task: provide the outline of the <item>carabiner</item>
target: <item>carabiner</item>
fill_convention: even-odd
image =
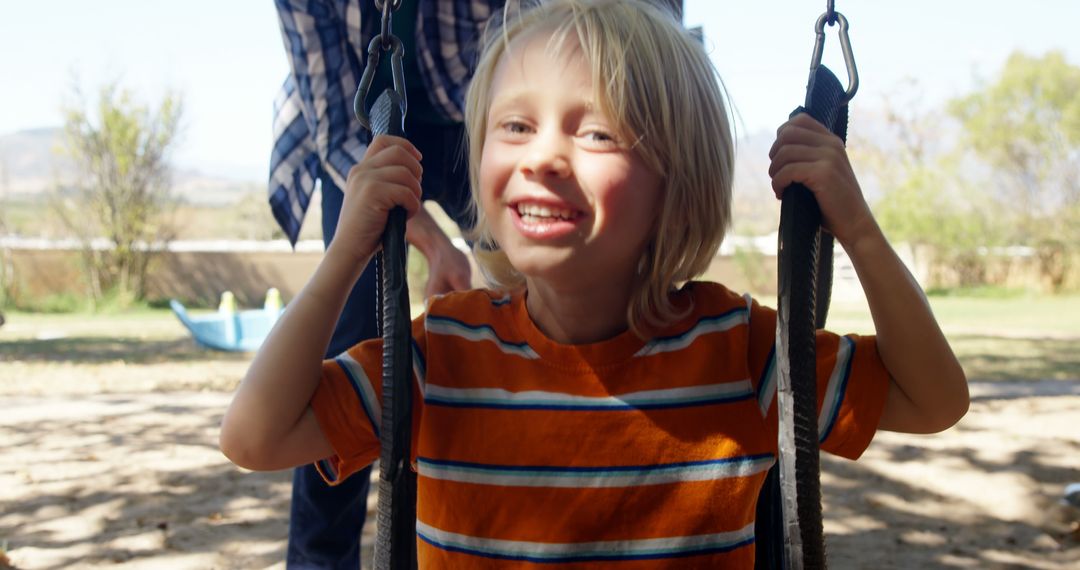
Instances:
[[[364,128],[371,130],[370,120],[366,107],[366,99],[380,62],[380,52],[385,49],[391,52],[391,70],[394,90],[400,96],[403,117],[407,111],[407,104],[403,65],[403,46],[399,38],[390,33],[388,49],[383,47],[384,38],[381,34],[373,38],[368,47],[368,60],[356,93],[354,97],[354,114]]]
[[[841,13],[833,11],[830,16],[829,12],[822,14],[818,19],[815,26],[816,39],[810,69],[810,75],[812,79],[821,63],[825,39],[824,29],[831,17],[835,17],[836,21],[840,24],[839,36],[848,76],[848,84],[845,94],[845,103],[851,100],[855,95],[859,86],[859,78],[849,39],[848,31],[849,25],[847,20]]]

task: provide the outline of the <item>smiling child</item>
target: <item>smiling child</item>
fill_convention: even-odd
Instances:
[[[711,262],[730,221],[733,144],[720,84],[702,47],[670,15],[648,4],[623,0],[556,0],[494,20],[469,92],[467,111],[478,259],[492,287],[433,298],[414,324],[414,466],[418,472],[417,532],[420,566],[430,568],[532,567],[537,564],[605,568],[753,568],[754,501],[777,452],[775,312],[716,283],[693,281]],[[321,357],[351,285],[376,251],[388,211],[395,206],[418,210],[423,158],[407,140],[386,136],[374,139],[363,162],[350,173],[337,236],[307,286],[293,301],[259,352],[224,418],[220,446],[237,465],[266,471],[315,461],[331,485],[369,464],[379,456],[381,341],[367,341],[324,363]],[[878,336],[841,336],[821,330],[817,340],[821,438],[824,451],[856,459],[879,429],[930,433],[948,428],[967,411],[967,383],[921,292],[876,226],[838,138],[802,115],[780,127],[770,172],[778,194],[791,182],[804,182],[819,199],[828,228],[848,251],[867,293]]]

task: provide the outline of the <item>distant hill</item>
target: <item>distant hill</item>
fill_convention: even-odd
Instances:
[[[69,160],[64,160],[54,148],[58,149],[61,141],[62,130],[54,128],[43,128],[22,131],[7,135],[0,136],[0,191],[21,194],[34,194],[42,192],[48,188],[58,179],[68,179],[74,174]]]
[[[73,179],[76,174],[75,167],[63,151],[63,130],[59,128],[37,128],[0,136],[0,198],[9,197],[33,198],[42,196],[57,185]],[[196,205],[215,205],[232,204],[253,193],[265,191],[265,184],[257,181],[241,181],[209,175],[190,169],[173,171],[174,191],[187,202]]]

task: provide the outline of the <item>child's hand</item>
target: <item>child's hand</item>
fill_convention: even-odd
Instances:
[[[407,139],[385,135],[375,137],[369,146],[363,160],[351,169],[348,176],[336,234],[327,253],[349,256],[358,263],[363,263],[381,247],[381,237],[385,228],[389,211],[396,206],[403,206],[411,219],[421,206],[421,186],[422,170],[420,153]]]
[[[865,231],[877,227],[851,167],[842,140],[804,112],[788,121],[777,130],[777,138],[770,151],[771,164],[769,171],[774,192],[779,200],[784,190],[792,183],[801,183],[812,191],[822,211],[824,227],[834,235],[845,247],[853,245]]]

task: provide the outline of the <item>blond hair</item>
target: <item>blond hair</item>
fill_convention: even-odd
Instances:
[[[636,141],[632,149],[648,168],[664,179],[661,208],[655,227],[642,230],[655,232],[642,254],[627,316],[630,327],[640,337],[685,315],[672,304],[669,294],[680,285],[704,272],[715,255],[730,222],[733,143],[728,114],[718,78],[699,40],[690,35],[668,12],[644,2],[623,0],[550,0],[525,7],[509,7],[492,21],[486,30],[483,50],[466,96],[465,120],[469,141],[469,164],[475,218],[474,251],[483,273],[493,287],[514,290],[524,285],[524,276],[517,272],[492,238],[480,204],[479,173],[496,66],[514,39],[535,32],[550,32],[549,47],[562,45],[567,39],[576,40],[594,78],[595,96],[602,111],[614,122],[622,140]]]

